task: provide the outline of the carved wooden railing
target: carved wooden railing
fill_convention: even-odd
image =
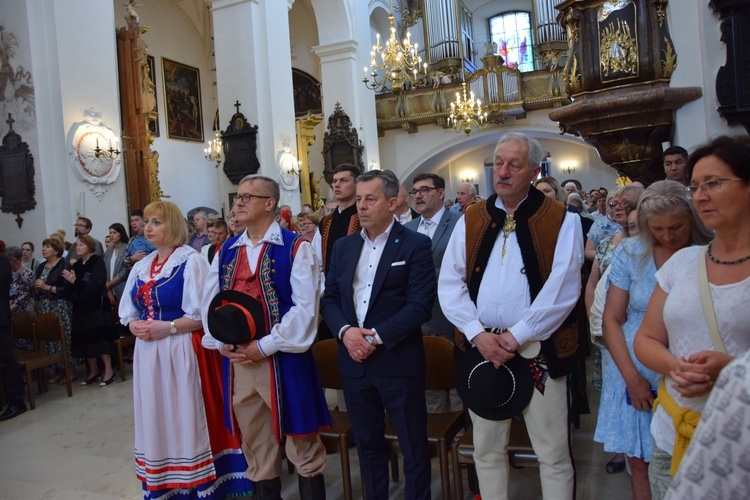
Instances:
[[[532,72],[522,73],[516,69],[503,66],[499,57],[488,56],[482,59],[484,66],[466,77],[467,86],[482,103],[489,113],[490,126],[501,126],[510,116],[518,119],[525,118],[527,111],[538,109],[559,107],[570,102],[564,94],[564,83],[560,71],[541,70]],[[415,134],[420,125],[436,125],[448,127],[447,121],[450,111],[450,102],[455,101],[456,92],[461,92],[461,81],[454,80],[450,83],[419,87],[406,91],[402,95],[384,94],[376,96],[376,109],[378,132],[382,136],[386,130],[402,129]]]

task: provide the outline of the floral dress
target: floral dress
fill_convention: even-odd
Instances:
[[[628,456],[642,458],[646,461],[650,461],[653,444],[650,429],[652,415],[650,411],[637,410],[626,402],[626,384],[615,362],[605,363],[599,413],[594,440],[603,444],[606,452],[624,453]],[[652,389],[658,387],[661,376],[642,365],[635,356],[633,350],[633,340],[645,314],[651,296],[656,285],[656,268],[652,257],[643,257],[644,245],[640,238],[626,238],[615,250],[608,282],[629,293],[629,307],[626,321],[622,328],[629,354],[638,372],[650,382]]]
[[[43,291],[38,295],[38,314],[42,314],[52,312],[58,313],[64,330],[66,344],[68,355],[68,364],[76,364],[77,360],[72,357],[71,348],[72,312],[73,307],[70,301],[55,294]],[[56,353],[61,352],[62,347],[60,342],[44,342],[42,346],[43,351],[49,353]],[[52,268],[44,266],[39,279],[46,280]]]
[[[16,306],[11,308],[13,317],[22,312],[34,312],[34,290],[33,286],[34,280],[34,274],[29,268],[23,267],[18,271],[13,273],[10,290],[10,302],[11,306]],[[16,343],[17,348],[28,351],[33,350],[33,343],[28,339],[17,339]]]

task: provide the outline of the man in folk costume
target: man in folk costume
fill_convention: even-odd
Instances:
[[[274,217],[280,193],[278,184],[269,178],[252,174],[241,180],[235,200],[236,218],[247,227],[243,233],[227,240],[212,264],[204,289],[204,347],[219,350],[225,358],[225,404],[230,405],[234,419],[227,424],[239,430],[248,467],[246,474],[255,484],[255,497],[262,499],[280,499],[281,441],[286,436],[286,456],[294,465],[299,475],[300,499],[325,499],[324,471],[327,454],[318,434],[319,427],[330,425],[327,407],[310,347],[316,335],[319,293],[319,268],[310,243],[279,226]],[[211,302],[216,295],[230,290],[247,295],[262,305],[261,326],[249,342],[239,345],[219,342],[209,330]]]
[[[338,204],[320,223],[321,245],[324,279],[330,265],[330,260],[334,243],[341,238],[360,231],[361,227],[355,202],[356,196],[356,180],[361,172],[360,168],[352,164],[345,163],[337,166],[334,171],[332,187],[335,200]],[[319,325],[318,336],[319,340],[334,338],[325,321]],[[339,404],[343,407],[343,397]]]
[[[584,261],[580,225],[574,214],[567,213],[563,205],[545,196],[530,184],[539,174],[543,152],[538,142],[522,134],[510,133],[502,137],[495,148],[493,178],[496,193],[487,200],[470,206],[456,225],[444,256],[439,279],[439,299],[446,317],[456,326],[457,356],[468,355],[474,348],[498,369],[515,356],[522,356],[531,366],[535,389],[523,414],[533,447],[539,458],[542,490],[545,499],[573,499],[575,495],[575,476],[569,438],[566,378],[576,364],[577,336],[573,312],[580,293],[580,267]],[[481,495],[486,498],[508,499],[508,470],[507,448],[511,420],[493,420],[480,417],[468,403],[474,427],[475,460]]]

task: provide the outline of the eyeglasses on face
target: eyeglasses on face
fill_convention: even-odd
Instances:
[[[687,197],[692,198],[701,189],[704,193],[717,192],[721,191],[724,183],[734,181],[743,181],[743,179],[737,178],[718,178],[716,179],[712,179],[698,185],[691,185],[685,187]]]
[[[422,186],[421,188],[417,189],[413,189],[408,193],[413,197],[419,194],[422,196],[426,196],[430,191],[438,189],[439,188],[435,187]]]
[[[240,200],[245,204],[249,204],[254,198],[261,199],[270,199],[270,196],[265,196],[250,194],[238,194],[233,197],[233,202],[237,204]]]
[[[609,202],[608,206],[611,208],[615,208],[615,207],[619,206],[625,209],[626,209],[633,206],[633,204],[625,200],[621,201],[615,200],[610,202]]]

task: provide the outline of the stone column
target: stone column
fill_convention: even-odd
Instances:
[[[283,141],[287,139],[296,157],[294,104],[292,82],[292,69],[288,12],[294,1],[224,0],[215,0],[212,8],[220,122],[220,128],[225,130],[233,113],[233,105],[237,99],[241,105],[240,110],[252,125],[258,124],[258,156],[261,165],[259,173],[275,179],[281,183],[280,171],[277,165],[277,159],[283,150]],[[282,193],[281,203],[291,204],[294,214],[300,209],[299,195],[297,190],[291,198]],[[225,188],[229,191],[237,191],[235,187],[224,177]]]

